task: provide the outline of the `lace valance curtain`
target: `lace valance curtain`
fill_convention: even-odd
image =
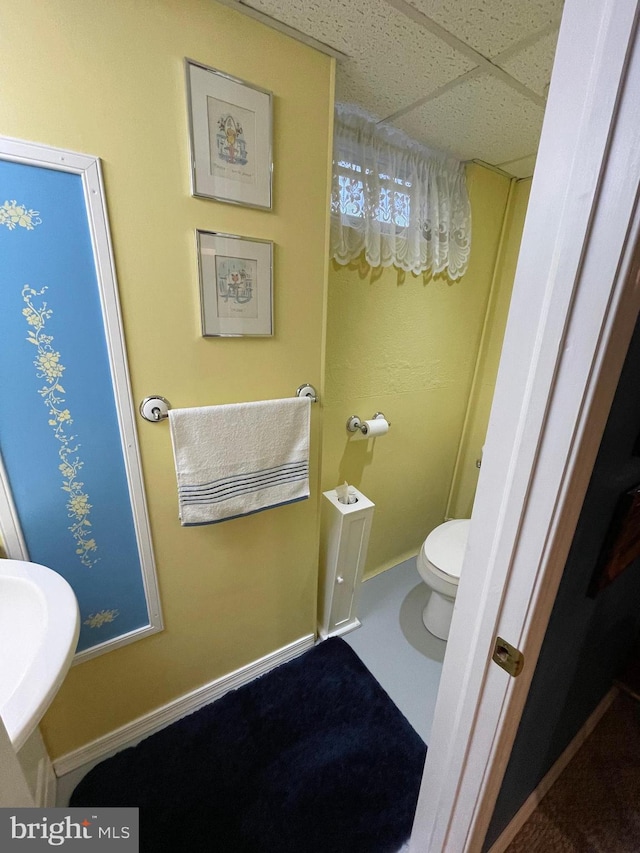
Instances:
[[[394,266],[416,274],[429,270],[435,273],[446,272],[451,279],[458,279],[466,270],[470,251],[471,213],[463,165],[457,160],[430,151],[414,142],[399,131],[376,124],[365,117],[338,106],[335,119],[333,177],[331,205],[331,257],[341,264],[347,264],[363,253],[370,266]]]

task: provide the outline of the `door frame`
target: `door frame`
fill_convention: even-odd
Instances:
[[[640,216],[637,203],[640,184],[640,134],[637,127],[637,93],[640,89],[640,44],[636,33],[640,0],[566,0],[552,79],[519,259],[463,570],[444,665],[410,847],[411,853],[480,851],[492,815],[624,359],[640,306]],[[525,669],[516,680],[491,662],[492,649],[498,634],[525,653]]]

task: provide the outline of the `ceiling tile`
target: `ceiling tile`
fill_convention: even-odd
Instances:
[[[503,61],[498,60],[498,64],[511,75],[538,94],[545,96],[546,88],[549,83],[555,55],[558,32],[554,31],[536,41],[528,47]]]
[[[467,68],[460,69],[460,74],[442,75],[442,65],[438,70],[426,69],[424,77],[416,73],[407,79],[406,70],[387,55],[384,59],[368,56],[350,60],[339,64],[336,73],[336,101],[357,104],[377,118],[383,118],[420,99],[446,82],[462,74]]]
[[[526,0],[522,2],[506,2],[500,0],[429,0],[407,0],[411,5],[488,58],[492,58],[537,31],[560,19],[564,0]]]
[[[337,100],[356,103],[378,117],[385,116],[413,102],[474,67],[474,63],[382,0],[322,0],[247,0],[246,4],[347,54],[351,58],[337,65]]]
[[[477,77],[456,83],[429,101],[428,96],[475,68],[473,61],[448,45],[410,15],[402,14],[390,0],[241,0],[245,4],[346,54],[349,58],[338,63],[336,74],[336,100],[361,107],[378,119],[406,109],[415,102],[427,102],[399,117],[395,124],[417,140],[465,159],[480,159],[495,165],[531,157],[537,148],[544,110],[503,80],[479,68]],[[549,26],[561,16],[563,0],[431,0],[403,0],[481,53],[495,60],[506,72],[539,95],[544,95],[555,51],[555,34],[548,34]],[[512,174],[532,168],[532,164],[521,163]]]
[[[504,82],[488,74],[482,74],[451,89],[439,97],[397,119],[395,124],[415,139],[437,148],[447,150],[462,159],[480,159],[494,165],[527,157],[537,150],[544,111]]]
[[[527,157],[515,161],[497,164],[500,168],[517,178],[527,178],[533,175],[536,159],[536,154],[533,154]]]
[[[366,8],[369,4],[341,2],[341,0],[281,0],[241,0],[242,4],[257,10],[349,55],[352,54],[351,46],[354,24],[360,26],[366,14]]]

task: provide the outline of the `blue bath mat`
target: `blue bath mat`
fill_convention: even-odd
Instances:
[[[76,786],[70,806],[139,806],[141,853],[324,853],[395,853],[410,834],[426,751],[425,744],[350,647],[339,638],[331,638],[285,664],[98,765]]]

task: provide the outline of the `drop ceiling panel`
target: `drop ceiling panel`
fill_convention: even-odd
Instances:
[[[242,4],[261,12],[349,55],[352,55],[351,44],[354,25],[359,26],[364,18],[366,5],[359,2],[350,3],[337,0],[287,0],[241,0]]]
[[[492,58],[539,30],[559,20],[562,12],[563,0],[525,0],[521,2],[505,2],[501,0],[407,0],[411,5],[488,58]]]
[[[503,61],[498,60],[500,66],[514,77],[539,95],[545,95],[545,90],[550,80],[555,55],[558,32],[556,31],[544,36],[526,48]]]
[[[441,63],[438,69],[430,68],[424,76],[418,73],[407,75],[406,69],[394,62],[392,53],[385,51],[383,56],[353,59],[339,65],[336,72],[336,101],[344,103],[355,104],[362,107],[377,118],[383,118],[415,102],[451,79]],[[470,67],[465,64],[460,70],[460,75]],[[456,73],[454,77],[461,76]]]
[[[338,62],[336,73],[336,100],[362,108],[377,119],[401,113],[394,123],[419,142],[445,150],[464,159],[478,159],[494,164],[516,163],[502,168],[519,177],[528,172],[537,148],[543,113],[541,101],[550,78],[563,0],[425,0],[240,0],[242,4],[344,53],[348,58]],[[460,51],[434,33],[431,20],[460,41]],[[476,65],[465,44],[492,60],[501,68],[489,69],[483,61]],[[470,72],[472,76],[460,82],[456,79]],[[237,7],[239,0],[221,0]],[[501,76],[503,69],[513,80]]]
[[[415,139],[422,139],[432,146],[446,150],[462,159],[480,159],[495,165],[524,158],[534,153],[537,149],[544,111],[499,79],[486,73],[458,85],[435,99],[397,119],[394,123]]]
[[[527,178],[533,175],[536,159],[536,154],[531,155],[531,156],[507,163],[502,163],[498,164],[499,168],[500,168],[517,178]]]
[[[403,106],[411,103],[474,67],[474,63],[407,17],[399,13],[383,0],[304,2],[297,0],[250,0],[249,5],[347,54],[349,59],[338,64],[336,100],[355,103],[379,117],[388,115]]]

